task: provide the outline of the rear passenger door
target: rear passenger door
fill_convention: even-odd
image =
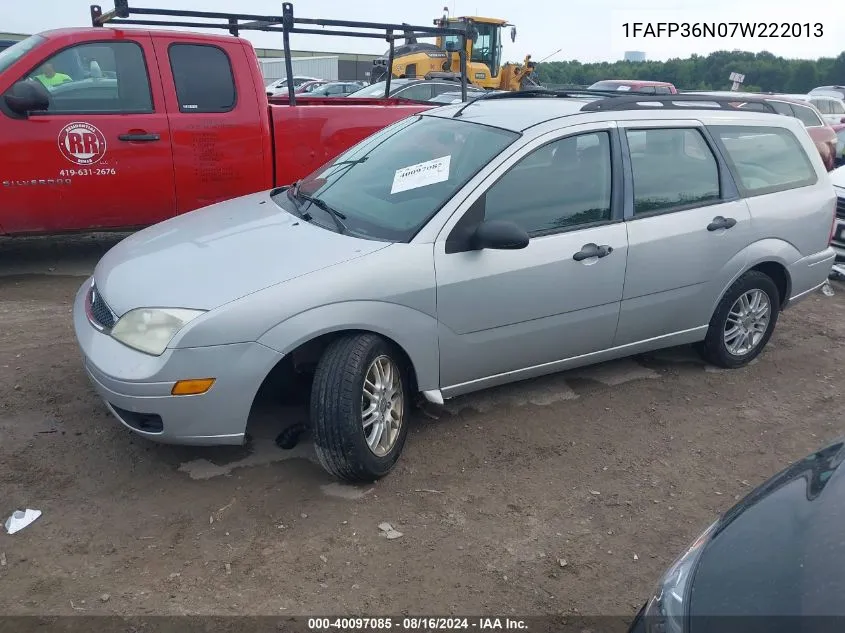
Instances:
[[[628,183],[625,215],[629,245],[625,284],[615,345],[622,345],[707,327],[714,304],[729,281],[743,268],[745,259],[741,253],[753,240],[749,210],[745,201],[741,199],[715,145],[698,121],[620,122],[620,130],[630,152],[630,168],[625,175]]]
[[[265,157],[265,141],[269,129],[266,100],[259,100],[244,47],[234,38],[222,45],[210,44],[206,40],[181,37],[178,41],[158,35],[154,40],[162,75],[172,136],[178,214],[221,201],[262,190],[267,187],[267,171],[265,167],[271,157]]]

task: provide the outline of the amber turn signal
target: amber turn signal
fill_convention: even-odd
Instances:
[[[202,379],[190,379],[177,381],[174,385],[171,391],[171,395],[197,395],[205,393],[209,390],[215,381],[215,378],[204,378]]]

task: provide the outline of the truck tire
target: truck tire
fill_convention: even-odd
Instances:
[[[350,482],[371,482],[385,475],[393,468],[401,453],[407,436],[407,415],[410,410],[407,371],[397,350],[384,339],[374,334],[355,334],[337,339],[328,346],[317,365],[311,396],[310,413],[317,456],[324,469],[339,479]]]
[[[704,341],[696,346],[704,360],[716,366],[731,369],[745,366],[760,354],[770,339],[777,321],[780,309],[780,297],[777,287],[771,278],[760,271],[753,270],[747,272],[734,282],[727,291],[714,312]]]

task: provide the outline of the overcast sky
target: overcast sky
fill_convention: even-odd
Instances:
[[[632,0],[587,0],[579,10],[565,0],[540,0],[518,2],[513,0],[396,0],[392,2],[365,0],[301,0],[294,3],[295,14],[301,17],[380,21],[430,25],[446,5],[456,15],[472,14],[504,18],[517,25],[517,42],[505,41],[504,59],[520,60],[529,52],[537,62],[561,48],[550,60],[611,61],[621,58],[625,50],[645,50],[648,59],[663,59],[708,53],[720,49],[738,49],[757,52],[764,50],[787,57],[812,58],[837,55],[845,49],[845,1],[841,0]],[[716,39],[672,36],[625,39],[623,24],[627,22],[740,22],[745,21],[810,24],[810,35],[803,29],[800,37]],[[30,0],[27,4],[11,0],[0,0],[0,29],[12,32],[29,33],[65,26],[85,26],[89,24],[88,0]],[[229,11],[240,10],[258,14],[280,14],[282,0],[130,0],[130,6]],[[353,38],[293,35],[293,48],[342,52],[381,53],[387,48],[383,41]],[[265,33],[246,34],[257,47],[281,48],[281,36]],[[823,24],[822,37],[815,36],[818,21]],[[104,10],[114,6],[104,1]]]

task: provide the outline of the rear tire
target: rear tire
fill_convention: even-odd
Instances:
[[[407,436],[407,414],[409,410],[409,395],[407,373],[400,354],[385,339],[373,334],[361,334],[341,337],[329,345],[319,361],[314,378],[310,408],[316,453],[323,468],[339,479],[350,482],[371,482],[386,475],[398,460]]]
[[[768,342],[774,330],[780,311],[780,296],[776,285],[770,277],[759,271],[752,270],[744,274],[728,289],[716,309],[711,319],[706,338],[696,346],[703,359],[716,366],[731,369],[745,366],[760,354]]]

